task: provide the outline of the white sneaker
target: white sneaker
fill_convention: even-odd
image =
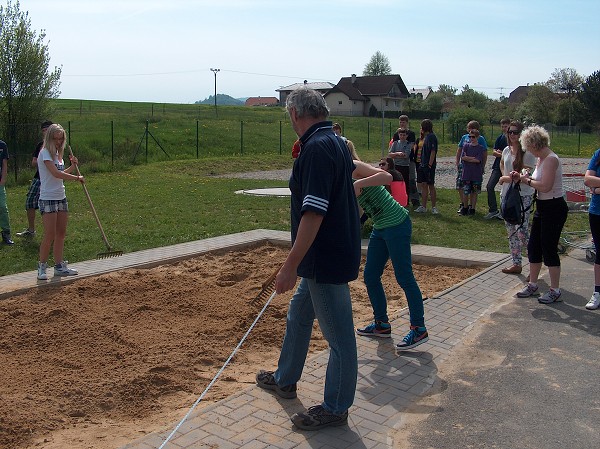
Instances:
[[[599,308],[600,306],[600,295],[598,292],[594,292],[591,298],[585,307],[589,310],[594,310]]]
[[[413,211],[416,213],[425,213],[427,212],[426,208],[421,205],[422,206],[420,206]]]
[[[69,261],[64,261],[54,266],[54,275],[57,276],[63,276],[78,275],[78,271],[74,269],[68,268],[67,264],[68,262]]]
[[[38,270],[37,279],[40,280],[48,280],[48,277],[46,272],[47,268],[47,263],[38,262]]]
[[[436,207],[432,207],[431,212],[431,213],[435,215],[438,214],[439,214],[439,212],[437,208]]]

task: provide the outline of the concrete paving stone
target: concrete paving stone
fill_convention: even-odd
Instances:
[[[423,377],[415,374],[413,374],[403,377],[401,384],[406,385],[412,386],[417,384],[422,381]]]
[[[241,446],[240,445],[240,449],[265,449],[269,447],[267,444],[260,441],[256,439],[253,440],[248,443]]]
[[[235,421],[241,420],[250,415],[260,416],[267,412],[260,410],[256,410],[256,409],[251,401],[243,406],[233,410],[225,416]]]
[[[239,447],[239,446],[220,437],[212,434],[202,439],[202,443],[206,445],[211,448],[229,448],[233,449]],[[196,444],[199,442],[195,443]]]
[[[258,439],[263,433],[261,426],[258,426],[254,428],[249,428],[228,439],[228,440],[235,444],[239,445],[240,447],[244,447],[248,444]]]
[[[207,413],[203,414],[204,420],[208,422],[218,426],[227,427],[232,426],[237,421],[227,416],[220,415],[211,411]]]
[[[416,396],[420,396],[424,394],[431,389],[432,383],[430,382],[419,382],[411,387],[408,391],[410,393]]]
[[[226,426],[222,425],[218,425],[214,423],[208,423],[202,426],[201,429],[211,435],[213,435],[223,439],[227,440],[234,437],[239,433],[236,427],[235,421],[233,424]]]
[[[273,447],[281,449],[292,448],[296,447],[296,446],[303,441],[293,441],[288,438],[284,439],[279,436],[268,433],[265,432],[256,439],[267,444]],[[292,425],[290,421],[290,429]],[[301,440],[305,441],[305,437]]]
[[[369,429],[369,431],[374,432],[385,435],[387,433],[388,429],[382,425],[382,422],[377,415],[371,414],[370,416],[366,417],[363,416],[363,420],[355,427],[363,429]]]
[[[372,403],[363,396],[361,390],[357,389],[357,392],[355,397],[354,406],[350,409],[350,413],[357,416],[361,416],[370,414],[375,412],[385,405]]]
[[[382,431],[375,430],[375,429],[369,432],[365,435],[363,435],[363,443],[364,441],[366,446],[368,442],[368,447],[376,447],[379,445],[385,445],[389,448],[388,444],[391,442],[390,433],[391,427],[381,426]]]
[[[167,445],[167,449],[172,443],[184,448],[190,447],[192,444],[196,444],[197,442],[202,441],[210,435],[209,433],[205,431],[200,428],[196,428],[182,434],[178,433],[174,435]]]

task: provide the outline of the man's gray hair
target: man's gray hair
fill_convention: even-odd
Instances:
[[[321,93],[315,90],[302,87],[291,92],[286,99],[286,108],[289,112],[291,108],[294,108],[299,117],[308,116],[317,119],[323,119],[329,117],[329,109]]]

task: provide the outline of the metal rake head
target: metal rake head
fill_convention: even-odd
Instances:
[[[262,285],[262,288],[258,295],[250,302],[253,303],[259,300],[266,300],[272,295],[275,290],[275,278],[281,267],[278,267],[269,277]]]
[[[103,259],[108,258],[121,256],[123,253],[123,251],[108,251],[106,252],[98,253],[97,255],[97,259]]]

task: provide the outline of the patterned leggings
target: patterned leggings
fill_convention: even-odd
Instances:
[[[522,266],[522,249],[527,247],[529,236],[529,221],[531,209],[530,207],[525,213],[525,219],[523,225],[514,225],[504,222],[507,230],[510,251],[514,266],[515,265]],[[532,203],[533,199],[533,195],[522,196],[523,208],[528,208]]]

